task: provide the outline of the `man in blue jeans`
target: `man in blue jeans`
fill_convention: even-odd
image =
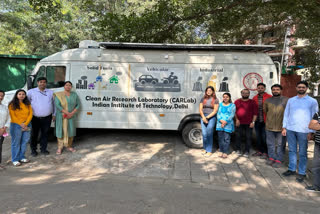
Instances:
[[[297,161],[297,144],[299,147],[299,159],[298,172],[296,180],[301,183],[306,176],[307,160],[307,153],[308,141],[312,136],[313,130],[309,129],[308,126],[313,116],[318,110],[318,104],[316,100],[312,98],[307,95],[308,85],[307,81],[301,81],[296,84],[297,96],[293,97],[289,99],[285,109],[283,121],[283,126],[282,135],[287,136],[289,152],[289,166],[287,171],[282,174],[286,176],[296,175]]]

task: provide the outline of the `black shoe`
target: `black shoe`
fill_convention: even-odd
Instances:
[[[286,172],[282,173],[282,175],[287,177],[288,176],[294,175],[297,173],[295,171],[287,170]]]
[[[302,183],[306,177],[306,175],[304,175],[298,174],[296,178],[296,180],[297,182]]]
[[[304,188],[309,192],[320,192],[320,188],[318,188],[314,186],[308,186]]]
[[[32,157],[36,157],[38,154],[38,152],[34,151],[32,151],[31,154]]]
[[[51,153],[49,151],[45,150],[46,151],[41,151],[41,154],[45,155],[49,155]]]

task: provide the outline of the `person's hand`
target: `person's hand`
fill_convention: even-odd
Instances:
[[[254,126],[254,123],[252,121],[249,126],[251,128],[255,127]]]
[[[236,127],[239,127],[240,126],[240,122],[237,118],[236,120]]]
[[[284,127],[282,131],[282,136],[286,136],[286,129]]]
[[[227,123],[227,121],[221,120],[219,121],[225,126]]]
[[[52,116],[52,121],[55,121],[56,120],[56,116]]]
[[[207,118],[205,117],[202,118],[203,122],[207,124],[208,122]]]
[[[5,132],[5,128],[0,128],[0,136],[2,136]]]
[[[27,126],[23,123],[22,123],[19,125],[23,128],[21,129],[25,129]]]
[[[312,140],[314,136],[313,137],[313,133],[308,133],[307,138],[308,141]]]

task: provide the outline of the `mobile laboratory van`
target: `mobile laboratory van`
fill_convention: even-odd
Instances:
[[[63,91],[63,82],[68,80],[73,83],[73,88],[80,98],[81,108],[77,117],[77,128],[140,129],[167,130],[179,130],[186,145],[197,148],[202,147],[202,139],[199,110],[199,103],[204,94],[205,88],[210,85],[214,87],[218,99],[222,102],[222,93],[230,92],[233,100],[240,98],[240,91],[244,88],[250,89],[252,98],[256,93],[256,85],[260,82],[265,82],[270,93],[270,86],[278,82],[278,76],[276,68],[272,60],[265,52],[274,49],[274,46],[266,45],[203,45],[120,43],[110,42],[98,42],[86,40],[79,43],[79,48],[62,51],[42,59],[36,66],[28,80],[25,89],[37,87],[36,79],[44,75],[48,80],[47,87],[55,91]],[[12,99],[13,92],[7,94],[6,99]]]

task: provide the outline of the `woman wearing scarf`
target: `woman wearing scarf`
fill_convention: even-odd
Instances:
[[[64,147],[66,147],[71,153],[76,151],[72,146],[73,139],[76,134],[75,120],[76,114],[80,106],[78,97],[76,93],[71,91],[72,87],[72,83],[69,81],[64,82],[64,91],[55,93],[56,118],[56,134],[58,142],[58,148],[56,154],[61,154]]]

